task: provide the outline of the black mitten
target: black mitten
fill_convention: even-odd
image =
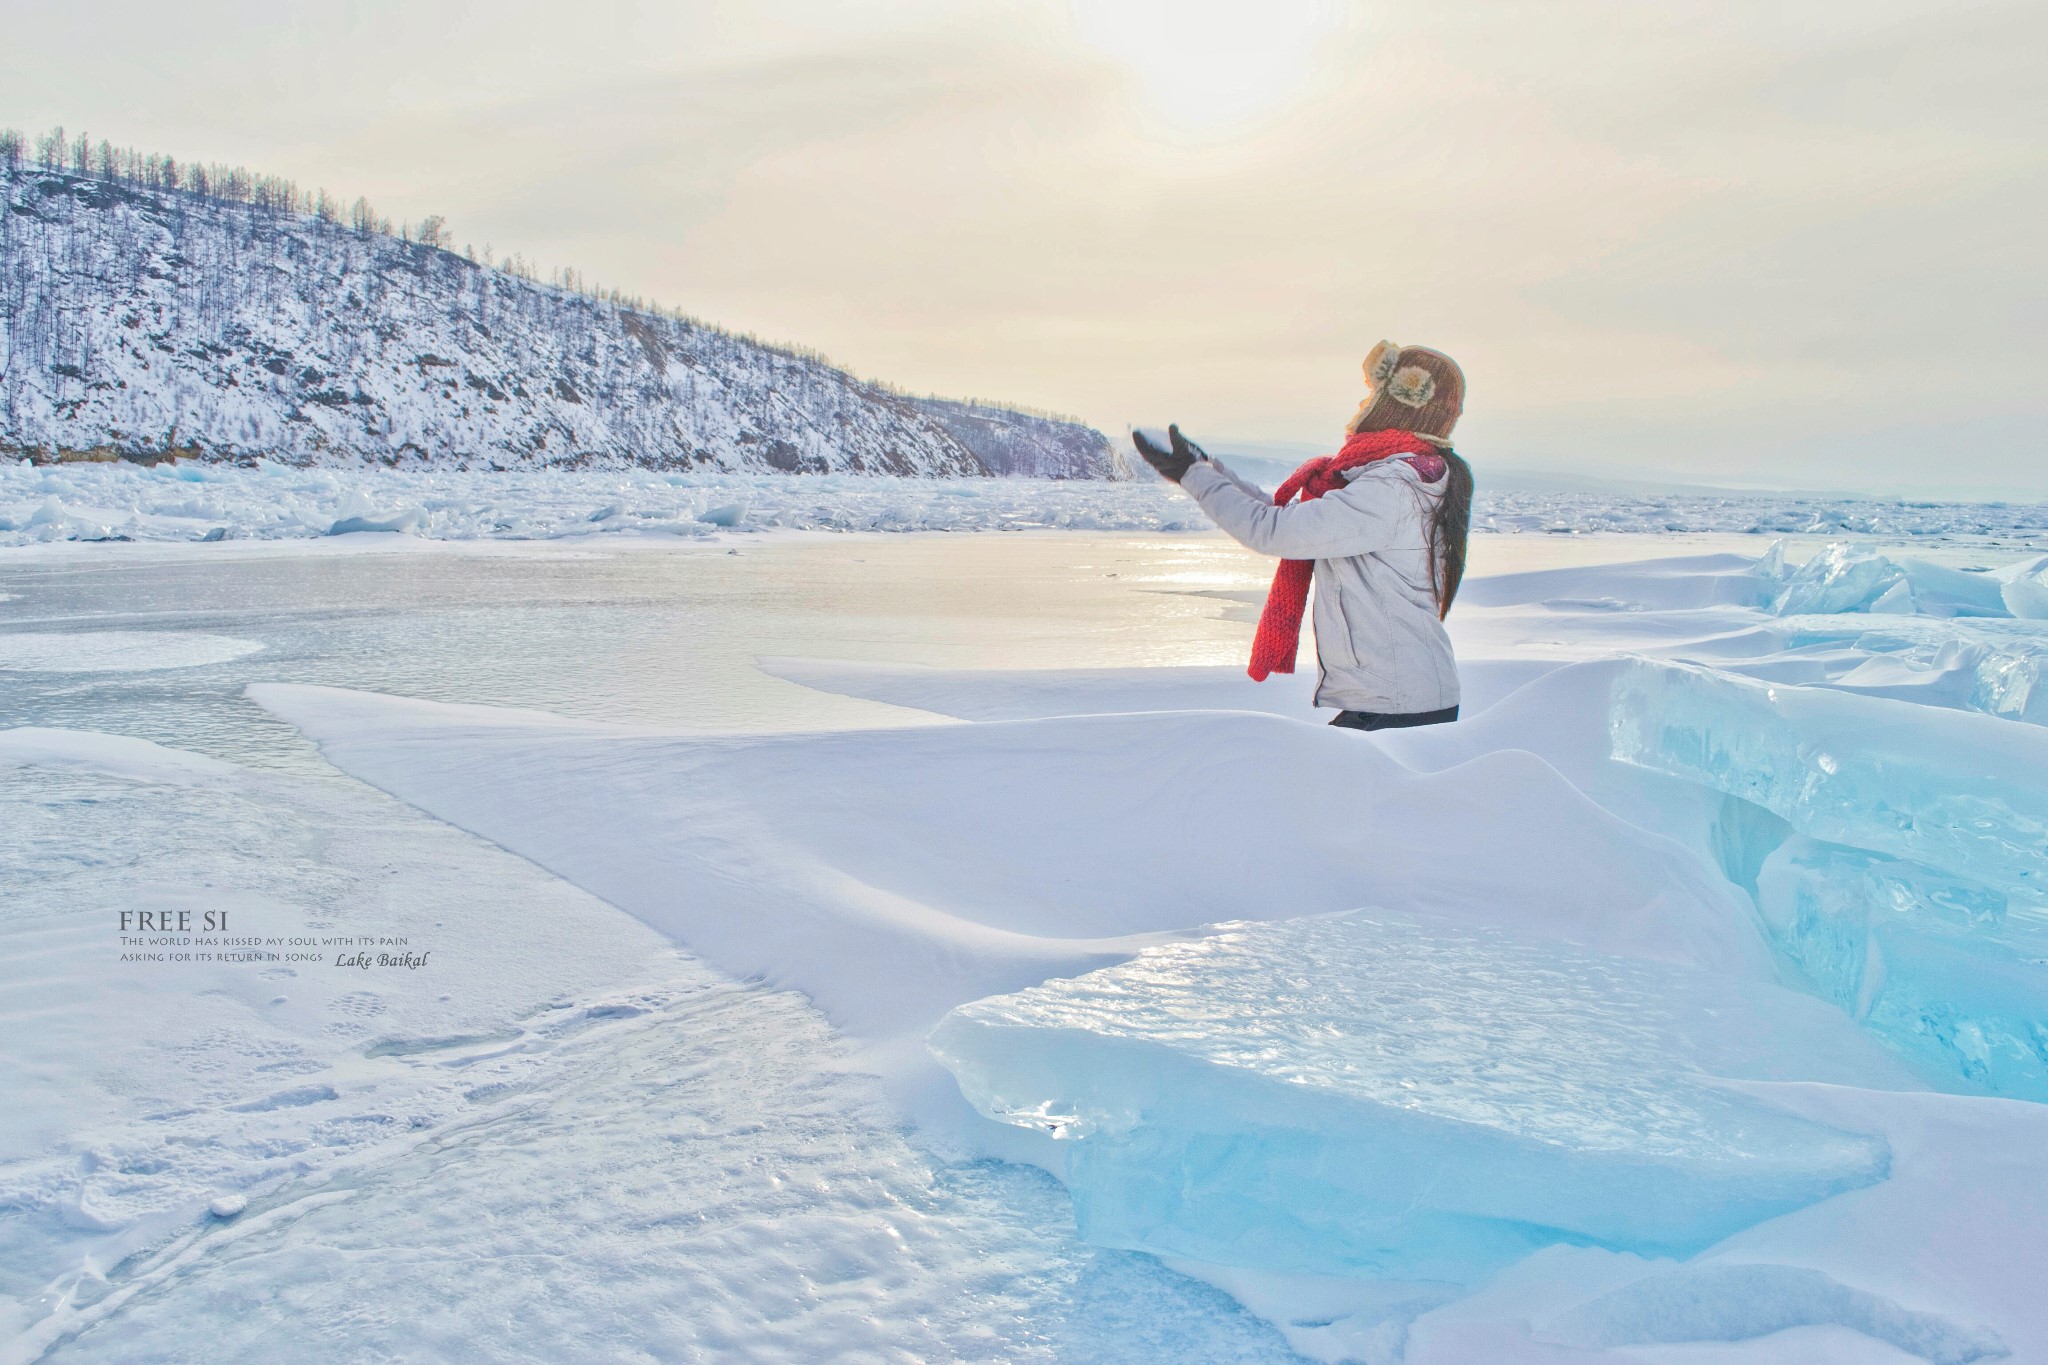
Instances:
[[[1143,431],[1133,430],[1133,441],[1138,451],[1148,464],[1164,477],[1178,483],[1192,466],[1197,455],[1187,453],[1187,443],[1180,437],[1176,428],[1169,428],[1172,449],[1163,449],[1152,442]]]

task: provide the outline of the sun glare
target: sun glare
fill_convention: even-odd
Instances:
[[[1336,26],[1342,7],[1338,0],[1116,0],[1070,0],[1069,8],[1080,39],[1127,69],[1141,86],[1146,104],[1167,122],[1185,131],[1211,133],[1231,128],[1283,104],[1305,79],[1318,44]]]

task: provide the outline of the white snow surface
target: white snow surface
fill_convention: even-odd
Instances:
[[[1318,725],[1299,676],[1255,686],[1236,667],[1001,671],[794,659],[763,661],[780,678],[956,719],[892,729],[720,736],[280,682],[249,689],[361,785],[269,774],[116,737],[41,729],[0,733],[0,776],[32,813],[0,851],[56,888],[8,920],[9,1119],[0,1130],[0,1247],[12,1354],[103,1359],[250,1355],[289,1324],[311,1358],[612,1355],[1034,1359],[1324,1359],[1372,1363],[2048,1360],[2048,1110],[2021,1041],[2048,1016],[2023,826],[2037,808],[2021,759],[2041,737],[2030,675],[2048,627],[2025,615],[1955,615],[1983,586],[1842,554],[1809,573],[1835,611],[1780,614],[1797,568],[1730,554],[1475,578],[1451,617],[1467,691],[1458,725],[1366,735]],[[1255,1179],[1317,1152],[1318,1104],[1259,1104],[1260,1087],[1313,1081],[1345,1094],[1351,1121],[1400,1109],[1403,1083],[1436,1084],[1424,1114],[1468,1122],[1440,1153],[1480,1257],[1361,1260],[1340,1221],[1312,1265],[1273,1256],[1294,1187],[1262,1199]],[[125,978],[107,969],[100,917],[114,904],[217,907],[278,924],[460,944],[433,994],[371,976],[184,964]],[[1636,1161],[1680,1111],[1717,1115],[1716,1177],[1740,1181],[1743,1141],[1822,1179],[1658,1245],[1655,1164]],[[1197,1199],[1157,1180],[1111,1219],[1097,1216],[1141,1171],[1088,1144],[1115,1130],[1144,1145],[1196,1117],[1233,1146]],[[1169,1050],[1190,1081],[1146,1099],[1115,1081],[1135,1042]],[[1314,976],[1350,951],[1408,965],[1366,1002]],[[1889,743],[1840,790],[1813,775],[1833,736],[1859,728]],[[50,835],[84,831],[123,851],[120,866],[74,861]],[[1068,1180],[1091,1247],[1058,1233],[1061,1193],[1025,1166]],[[1245,945],[1227,991],[1176,967]],[[1514,1210],[1541,1198],[1571,1201],[1589,1220],[1560,1230]],[[1600,1107],[1633,1058],[1672,1081]],[[1616,1153],[1648,1195],[1595,1208]],[[2016,606],[2038,565],[1981,576]],[[1564,1142],[1606,1155],[1521,1160],[1518,1144]],[[1992,788],[1978,770],[2004,735],[2010,772]],[[1680,697],[1661,744],[1644,698]],[[1894,749],[1916,763],[1910,788],[1881,781]],[[1976,836],[2000,850],[1996,865],[1950,854]],[[1268,1327],[1149,1258],[1220,1287]],[[396,801],[445,821],[424,840]],[[1511,1218],[1522,1241],[1504,1255],[1490,1218]],[[422,1272],[461,1296],[426,1305]],[[962,1031],[998,1023],[1000,1048]]]
[[[290,540],[356,531],[399,533],[436,540],[539,540],[601,536],[687,537],[778,528],[829,531],[966,531],[1048,529],[1181,532],[1209,528],[1206,517],[1172,486],[1148,473],[1133,481],[1031,478],[916,478],[638,469],[468,469],[431,465],[391,469],[350,464],[302,467],[261,459],[245,465],[178,460],[148,466],[116,461],[38,465],[22,460],[0,464],[0,547],[71,541]],[[1849,535],[1920,539],[1985,536],[2006,544],[2048,549],[2048,510],[2040,506],[1767,495],[1651,497],[1488,491],[1481,482],[1472,525],[1481,533],[1723,532],[1816,537]],[[2011,594],[2017,602],[2048,603],[2037,566]],[[2043,605],[2010,614],[2048,613]]]
[[[112,735],[22,728],[0,732],[0,861],[36,891],[0,912],[7,950],[0,978],[0,1094],[0,1360],[313,1360],[819,1359],[821,1350],[875,1359],[1273,1359],[1285,1352],[1274,1333],[1219,1294],[1134,1256],[1074,1243],[1057,1186],[1035,1169],[944,1163],[912,1145],[843,1042],[803,999],[716,973],[594,898],[467,834],[417,819],[362,785],[281,776]],[[227,912],[238,935],[401,940],[434,956],[416,975],[334,969],[331,945],[306,962],[113,962],[106,918],[113,910]]]

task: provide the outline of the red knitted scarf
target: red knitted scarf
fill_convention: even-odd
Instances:
[[[1432,483],[1443,476],[1445,465],[1432,442],[1406,430],[1375,430],[1352,434],[1336,455],[1311,458],[1283,482],[1274,494],[1275,505],[1285,505],[1298,494],[1305,502],[1347,485],[1343,472],[1396,455],[1417,456],[1410,461],[1424,481]],[[1300,631],[1313,573],[1312,560],[1281,560],[1257,627],[1248,673],[1255,681],[1263,681],[1272,673],[1293,673]]]

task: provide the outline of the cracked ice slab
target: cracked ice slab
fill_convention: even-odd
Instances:
[[[1696,782],[1772,812],[1792,827],[1776,829],[1753,884],[1761,919],[1777,950],[1813,987],[1937,1081],[2000,1094],[2048,1101],[2048,731],[2009,720],[1821,689],[1766,684],[1705,668],[1637,661],[1619,676],[1613,689],[1612,740],[1615,758]]]
[[[1832,543],[1796,570],[1786,570],[1776,552],[1758,566],[1777,586],[1768,603],[1777,615],[1852,613],[1917,614],[1938,617],[1996,617],[2014,615],[2005,601],[2002,578],[1988,573],[1961,570],[1915,558],[1899,559],[1849,543]]]
[[[1638,660],[1615,681],[1610,723],[1614,758],[1706,785],[1771,811],[1813,837],[1919,863],[2034,900],[2048,899],[2048,730],[1991,717],[1821,689],[1766,683],[1699,666]]]
[[[1834,1009],[1778,986],[1415,914],[1365,910],[1228,928],[1211,937],[1150,948],[1119,966],[958,1007],[934,1030],[929,1045],[982,1114],[1066,1139],[1068,1178],[1082,1235],[1092,1242],[1216,1264],[1286,1272],[1471,1282],[1548,1244],[1595,1245],[1648,1255],[1687,1255],[1753,1223],[1883,1178],[1889,1165],[1884,1142],[1783,1113],[1716,1078],[1898,1085],[1904,1074]]]

